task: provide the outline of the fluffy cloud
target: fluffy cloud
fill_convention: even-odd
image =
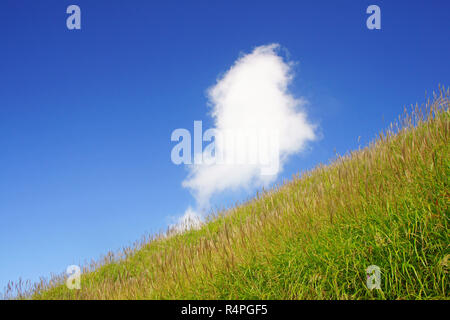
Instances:
[[[211,195],[227,190],[235,190],[263,186],[275,180],[289,156],[302,151],[307,142],[315,139],[314,125],[308,122],[304,107],[306,101],[302,98],[295,98],[289,91],[288,87],[293,77],[292,72],[292,64],[279,55],[279,45],[272,44],[258,47],[250,53],[242,56],[234,64],[208,91],[208,97],[215,128],[219,132],[233,132],[250,129],[254,132],[268,132],[268,135],[258,135],[259,139],[246,141],[245,144],[229,143],[216,137],[215,144],[216,153],[220,149],[224,156],[244,153],[250,150],[261,149],[261,140],[269,140],[276,137],[276,150],[269,146],[265,150],[271,152],[269,160],[275,158],[279,159],[276,169],[272,174],[262,174],[261,163],[227,164],[214,162],[207,164],[195,164],[189,167],[188,177],[183,181],[182,186],[190,189],[197,201],[198,209],[207,209]],[[185,213],[191,216],[194,212],[190,209]],[[210,155],[203,153],[203,159],[208,159]]]

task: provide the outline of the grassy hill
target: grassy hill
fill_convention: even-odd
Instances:
[[[254,199],[231,210],[210,217],[200,229],[144,241],[132,248],[126,248],[118,256],[108,255],[103,261],[85,267],[81,282],[81,290],[68,290],[59,277],[35,285],[32,291],[20,296],[38,299],[341,299],[447,299],[449,288],[448,278],[450,253],[449,224],[450,131],[449,90],[441,89],[427,104],[415,107],[404,115],[375,141],[365,148],[335,159],[328,165],[319,165],[313,170],[298,175],[291,181],[259,195]],[[381,289],[369,290],[366,285],[366,267],[377,264],[381,271]]]

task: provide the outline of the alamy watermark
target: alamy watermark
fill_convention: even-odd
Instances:
[[[377,289],[381,289],[381,268],[376,265],[370,265],[366,270],[367,279],[366,283],[369,290]]]
[[[367,18],[366,23],[367,28],[370,30],[376,29],[379,30],[381,29],[381,10],[379,6],[375,5],[371,5],[366,9],[366,13],[371,15]]]
[[[66,18],[66,25],[69,30],[81,30],[81,8],[77,5],[69,5],[66,10],[66,13],[71,15]],[[366,19],[366,25],[369,30],[375,30],[373,29],[380,30],[381,28],[381,8],[377,5],[369,5],[366,10],[366,13],[371,15]]]
[[[71,15],[66,19],[66,25],[69,30],[81,30],[81,8],[77,5],[69,5],[66,10],[66,13]],[[366,13],[371,15],[366,19],[366,24],[367,28],[371,30],[375,29],[380,30],[381,28],[381,8],[377,5],[369,5],[366,10]]]
[[[79,6],[75,5],[69,5],[66,10],[66,13],[71,15],[67,18],[66,23],[66,25],[69,30],[80,30],[81,28],[81,10]]]
[[[255,165],[259,167],[261,175],[275,175],[278,173],[280,164],[280,156],[279,135],[278,130],[271,128],[233,128],[221,130],[213,128],[206,130],[203,134],[202,121],[194,121],[194,131],[193,138],[189,130],[181,128],[174,130],[171,135],[171,141],[178,142],[172,149],[171,154],[171,159],[174,164],[197,165]],[[208,144],[203,148],[204,143]]]
[[[66,272],[66,273],[68,277],[66,281],[66,285],[69,290],[77,289],[77,290],[81,289],[81,269],[79,266],[75,265],[71,265],[67,267]]]

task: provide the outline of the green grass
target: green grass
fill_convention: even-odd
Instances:
[[[450,134],[449,91],[441,88],[428,103],[405,114],[375,141],[365,148],[335,159],[328,165],[320,165],[271,190],[258,195],[255,199],[209,218],[207,223],[200,229],[142,241],[133,248],[125,248],[119,257],[109,256],[102,261],[85,267],[81,282],[82,290],[69,290],[63,283],[64,277],[55,277],[50,282],[42,281],[27,291],[19,294],[18,298],[49,299],[447,299],[449,262],[449,220]],[[381,290],[369,290],[366,285],[366,267],[377,264],[381,270]]]

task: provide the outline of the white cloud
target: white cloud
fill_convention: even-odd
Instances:
[[[220,132],[239,129],[274,130],[278,133],[278,146],[280,170],[272,175],[261,175],[261,166],[257,164],[238,165],[220,164],[215,163],[194,165],[190,166],[188,176],[181,185],[190,189],[196,199],[199,210],[208,208],[210,196],[226,190],[236,190],[244,188],[260,187],[274,181],[288,157],[303,150],[307,141],[315,140],[314,126],[307,121],[306,112],[302,109],[306,102],[303,98],[296,98],[289,92],[288,87],[292,79],[292,63],[284,60],[279,54],[279,45],[274,44],[257,47],[252,52],[241,57],[234,64],[217,82],[213,87],[208,90],[208,96],[215,127]],[[260,146],[257,141],[248,141],[247,145],[240,148],[228,145],[222,141],[216,139],[216,150],[220,148],[225,156],[234,152],[240,153],[252,148]],[[188,216],[194,212],[187,210]]]
[[[202,221],[201,215],[196,212],[190,207],[188,207],[183,216],[180,217],[175,223],[170,225],[168,233],[165,234],[165,236],[169,236],[175,234],[181,233],[187,230],[200,228],[203,222]]]

